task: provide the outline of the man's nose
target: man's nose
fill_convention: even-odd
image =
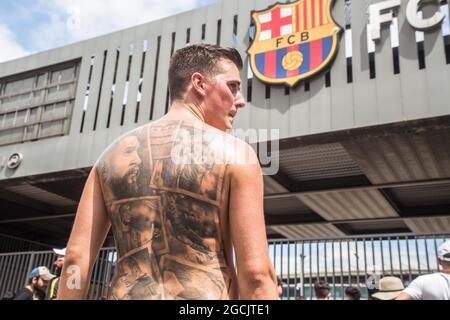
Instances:
[[[239,92],[236,98],[235,105],[237,109],[245,107],[246,103],[246,101],[244,97],[241,92]]]

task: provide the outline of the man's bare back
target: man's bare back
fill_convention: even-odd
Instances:
[[[257,156],[250,146],[226,133],[232,126],[238,110],[246,105],[240,90],[240,72],[244,64],[236,49],[204,44],[190,46],[177,50],[172,57],[169,72],[170,110],[164,117],[153,123],[139,128],[121,137],[104,152],[89,175],[80,202],[68,246],[65,265],[62,274],[58,299],[82,299],[86,298],[94,262],[111,226],[118,250],[118,262],[109,297],[115,299],[278,299],[275,273],[268,254],[263,209],[263,181]],[[233,263],[233,252],[236,258],[236,273]],[[70,282],[75,278],[77,285]]]
[[[97,171],[100,178],[106,209],[110,218],[118,251],[117,269],[110,291],[109,299],[221,299],[236,298],[235,275],[232,263],[231,246],[229,234],[225,238],[221,235],[227,231],[224,223],[228,191],[226,169],[234,148],[232,140],[224,134],[206,125],[178,120],[166,120],[142,127],[121,138],[104,153],[97,165]]]

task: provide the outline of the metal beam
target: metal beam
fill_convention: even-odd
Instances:
[[[362,138],[369,138],[385,137],[386,135],[401,134],[421,134],[425,132],[450,131],[450,118],[449,114],[444,116],[393,123],[365,127],[348,130],[335,131],[299,137],[280,139],[279,142],[279,146],[280,150],[290,149],[317,144],[335,143],[339,143],[351,140],[355,140],[355,137]]]
[[[70,218],[74,218],[76,214],[64,214],[62,215],[54,215],[42,216],[27,218],[12,219],[4,220],[0,220],[0,224],[7,224],[13,223],[30,222],[37,221],[50,220],[59,219]]]
[[[273,179],[282,186],[286,189],[290,191],[293,191],[297,183],[296,181],[292,179],[287,175],[280,169],[279,169],[277,174],[270,176]]]
[[[290,224],[312,224],[310,223],[319,224],[343,224],[360,223],[383,222],[389,223],[388,222],[403,221],[412,219],[417,218],[440,218],[444,216],[449,216],[449,214],[443,215],[436,214],[432,215],[417,216],[395,217],[389,217],[366,219],[358,219],[336,220],[330,220],[306,219],[302,217],[306,215],[290,214],[281,216],[280,215],[281,219],[277,220],[276,217],[272,215],[270,218],[266,215],[266,222],[267,226],[283,225]]]
[[[444,183],[450,183],[450,178],[443,179],[437,179],[417,181],[413,181],[392,183],[373,185],[347,187],[339,188],[341,187],[324,188],[320,190],[316,190],[310,191],[309,190],[293,192],[266,195],[263,199],[278,199],[287,198],[295,196],[311,194],[316,194],[330,192],[365,190],[397,188],[403,187],[432,185]]]
[[[353,176],[334,178],[322,179],[318,180],[302,181],[296,181],[293,188],[290,190],[293,192],[306,192],[321,191],[325,188],[329,189],[332,188],[340,188],[361,187],[365,187],[371,184],[370,180],[364,175],[357,175]]]
[[[45,203],[25,196],[5,189],[0,189],[0,200],[6,201],[8,202],[20,204],[22,206],[28,207],[33,209],[36,210],[44,212],[51,212],[55,209],[53,207]]]

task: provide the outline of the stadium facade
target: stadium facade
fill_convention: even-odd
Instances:
[[[258,76],[257,62],[252,70],[251,43],[261,39],[261,21],[252,20],[252,13],[270,9],[276,2],[265,0],[226,0],[205,7],[102,36],[0,64],[0,230],[3,252],[46,249],[56,246],[64,246],[69,236],[77,206],[87,174],[105,147],[123,133],[159,118],[166,113],[169,105],[167,74],[170,56],[177,49],[193,43],[213,43],[237,48],[245,59],[242,88],[249,104],[238,113],[234,127],[245,130],[254,129],[264,133],[249,141],[262,150],[268,145],[270,165],[276,162],[280,169],[265,177],[265,212],[268,236],[272,239],[323,239],[370,235],[403,234],[412,236],[422,234],[448,234],[450,227],[450,37],[449,4],[445,1],[418,1],[336,0],[331,4],[328,21],[325,17],[328,0],[301,0],[292,24],[304,24],[303,31],[313,35],[319,22],[335,24],[336,42],[332,56],[322,69],[293,83],[274,85]],[[419,10],[414,18],[410,7],[417,4]],[[290,41],[289,32],[277,42]],[[105,246],[113,246],[113,240],[109,237]]]

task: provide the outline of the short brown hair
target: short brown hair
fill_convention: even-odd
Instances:
[[[230,59],[240,71],[243,66],[242,58],[237,50],[233,48],[223,48],[217,45],[205,44],[196,44],[177,50],[174,54],[171,59],[169,70],[169,85],[170,97],[172,101],[175,99],[181,99],[187,87],[192,75],[196,72],[201,73],[208,77],[212,76],[218,72],[217,67],[217,63],[222,59]]]
[[[315,283],[314,286],[315,293],[317,298],[322,299],[327,298],[327,297],[330,292],[330,287],[328,283],[324,281],[320,280]]]

